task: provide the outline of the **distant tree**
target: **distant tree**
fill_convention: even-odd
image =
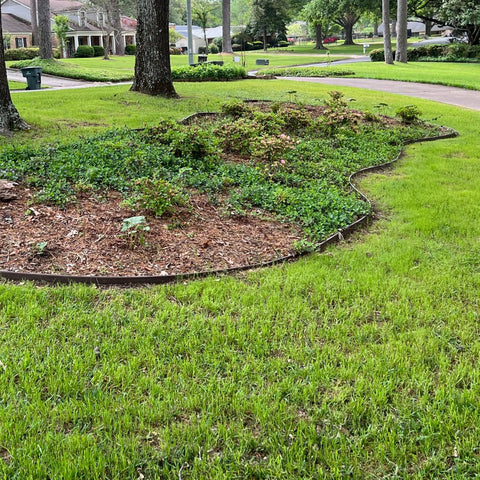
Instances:
[[[269,34],[273,36],[273,34],[285,36],[286,32],[286,24],[289,20],[288,5],[285,0],[252,0],[252,6],[250,24],[252,32],[259,37],[263,39],[264,51],[267,51],[267,39]]]
[[[382,17],[384,29],[383,36],[384,44],[384,48],[385,64],[394,64],[393,57],[391,38],[390,23],[390,0],[382,0]]]
[[[39,41],[39,57],[42,59],[53,59],[52,40],[51,36],[52,30],[50,8],[50,0],[38,0],[37,4],[38,10]]]
[[[407,0],[397,0],[397,32],[396,53],[395,57],[396,61],[403,63],[407,63],[407,27],[408,23],[407,4]]]
[[[419,18],[425,22],[438,25],[451,27],[458,32],[466,35],[470,45],[480,45],[480,3],[476,0],[411,0],[409,4],[411,14]]]
[[[3,42],[1,42],[0,49],[0,134],[7,135],[14,130],[24,130],[29,128],[28,124],[21,118],[12,101],[9,89],[5,63],[4,48]],[[3,38],[2,26],[0,21],[0,38]],[[0,17],[1,15],[1,4],[0,6]]]
[[[233,53],[231,42],[231,22],[230,7],[231,5],[230,0],[222,0],[222,53]]]
[[[212,21],[213,21],[215,17],[214,13],[219,10],[219,3],[215,0],[194,0],[192,7],[192,16],[194,21],[202,28],[203,32],[206,51],[206,54],[208,54],[208,41],[206,33],[207,28],[212,25]]]
[[[113,39],[114,39],[112,47],[113,53],[117,55],[124,55],[124,49],[122,33],[121,13],[120,6],[120,0],[90,0],[91,5],[99,9],[100,18],[96,26],[101,29],[104,39],[105,55],[105,59],[109,58],[108,56],[110,48],[110,37],[113,33]]]
[[[169,48],[169,24],[168,20],[169,4],[168,0],[138,0],[137,47],[135,65],[135,76],[131,90],[150,95],[157,95],[167,97],[177,97],[172,81]]]
[[[53,30],[56,35],[61,53],[62,59],[65,52],[65,48],[66,44],[67,34],[69,30],[69,17],[62,15],[58,15],[54,17],[54,21]]]
[[[315,31],[315,49],[321,49],[326,50],[326,48],[323,44],[324,27],[335,14],[335,7],[334,3],[328,0],[312,0],[306,4],[301,12],[301,15]]]

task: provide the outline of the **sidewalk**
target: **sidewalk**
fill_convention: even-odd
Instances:
[[[286,80],[307,82],[338,86],[360,88],[426,99],[480,111],[480,91],[445,86],[441,85],[398,81],[355,78],[345,78],[281,77]]]

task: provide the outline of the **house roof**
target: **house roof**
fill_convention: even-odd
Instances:
[[[55,12],[55,13],[72,10],[76,10],[84,5],[84,2],[79,1],[75,0],[50,0],[50,8],[51,12]],[[30,0],[16,0],[17,2],[30,8]]]
[[[13,34],[18,33],[31,33],[31,26],[29,22],[27,22],[20,18],[12,14],[6,13],[2,13],[1,17],[2,27],[4,32],[13,33]]]

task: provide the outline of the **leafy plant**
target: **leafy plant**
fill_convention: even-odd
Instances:
[[[412,124],[417,122],[420,120],[421,112],[416,105],[407,105],[396,110],[396,116],[405,124]]]
[[[145,238],[145,234],[149,232],[150,228],[148,225],[144,216],[136,216],[123,219],[121,229],[121,236],[128,239],[128,243],[130,248],[134,248],[135,245],[144,245],[146,242]]]
[[[159,217],[165,214],[171,214],[176,206],[183,206],[187,204],[189,196],[180,189],[164,179],[152,179],[143,177],[134,181],[132,193],[121,204],[133,210],[143,210]]]

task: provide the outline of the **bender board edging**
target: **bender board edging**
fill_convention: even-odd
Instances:
[[[416,140],[404,142],[401,150],[393,160],[382,164],[363,168],[351,174],[348,180],[349,186],[370,206],[370,212],[364,215],[349,225],[332,234],[324,240],[316,245],[312,252],[300,252],[264,262],[223,269],[168,275],[138,276],[100,276],[49,274],[40,273],[20,272],[0,270],[0,279],[16,281],[29,281],[53,284],[70,284],[74,283],[91,284],[98,286],[136,286],[157,285],[204,278],[209,276],[228,275],[243,271],[264,268],[292,261],[313,252],[320,253],[324,251],[328,245],[339,242],[365,224],[374,213],[372,204],[368,197],[357,188],[354,182],[355,178],[366,173],[383,170],[398,161],[404,152],[404,147],[410,144],[452,138],[459,136],[457,131],[448,127],[444,127],[449,133],[435,137],[428,137]],[[189,124],[198,118],[218,115],[213,112],[197,112],[182,119],[178,123]],[[259,100],[247,100],[247,102],[259,102]]]

